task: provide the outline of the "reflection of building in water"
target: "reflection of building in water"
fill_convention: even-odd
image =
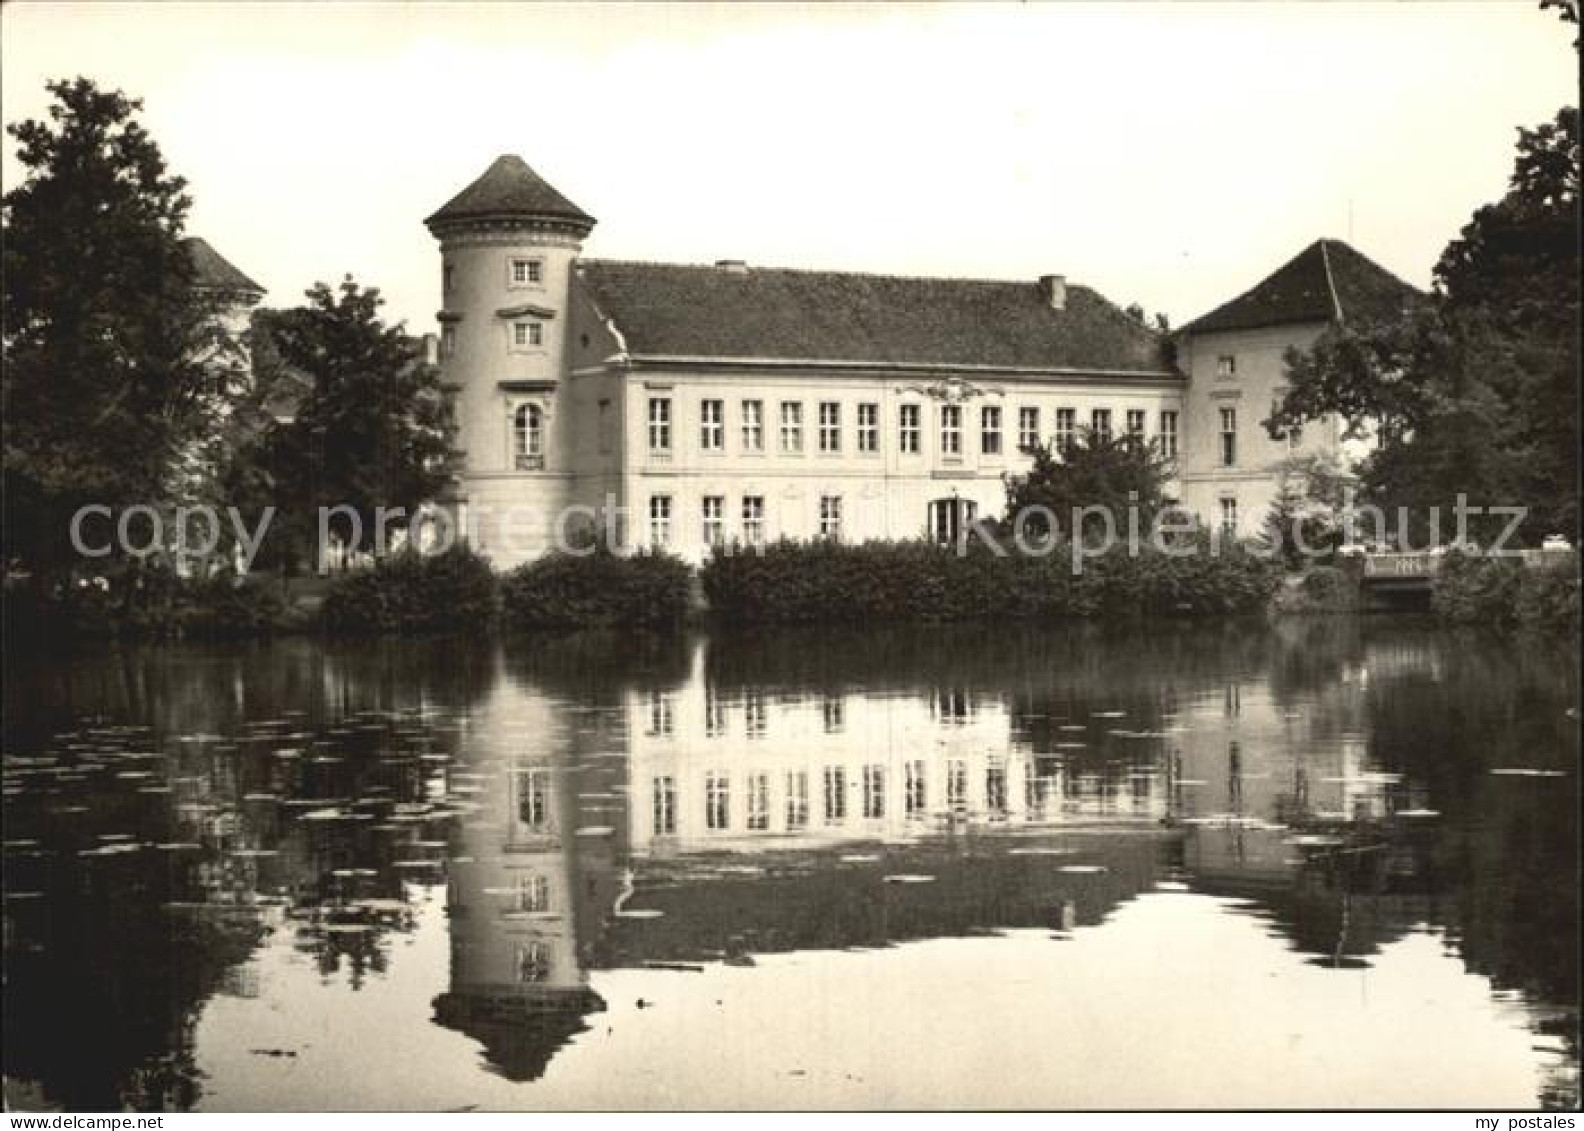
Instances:
[[[449,869],[448,905],[452,956],[450,990],[435,1000],[436,1021],[481,1041],[490,1063],[510,1079],[525,1080],[539,1077],[558,1048],[585,1027],[583,1017],[604,1007],[587,983],[579,934],[588,932],[593,900],[580,900],[579,886],[584,880],[575,838],[578,822],[574,769],[554,742],[532,742],[536,755],[489,764],[491,772],[467,776],[482,784],[476,795],[483,809],[459,827],[453,844],[457,855]]]
[[[1077,817],[1156,821],[1166,814],[1167,770],[1150,764],[1082,764],[1055,751],[1037,752],[1014,738],[1011,713],[1004,699],[956,687],[940,687],[925,695],[879,695],[841,692],[772,696],[755,689],[729,692],[706,680],[700,644],[692,678],[680,687],[632,691],[626,699],[630,748],[630,842],[638,853],[814,843],[859,839],[903,839],[939,829],[943,823],[1056,822]]]

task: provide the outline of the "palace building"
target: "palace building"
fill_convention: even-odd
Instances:
[[[1418,292],[1340,241],[1320,239],[1256,287],[1168,337],[1060,273],[1023,281],[945,279],[763,268],[732,260],[704,266],[584,259],[580,253],[596,222],[515,156],[504,156],[425,222],[441,250],[440,365],[455,402],[464,466],[450,513],[500,568],[535,557],[561,540],[600,530],[620,550],[659,546],[696,562],[716,543],[797,539],[954,538],[969,522],[1001,513],[1005,475],[1026,471],[1033,443],[1068,440],[1083,430],[1139,436],[1175,460],[1179,501],[1206,520],[1248,535],[1257,531],[1291,456],[1340,452],[1340,426],[1329,421],[1274,440],[1262,425],[1281,386],[1283,350],[1307,344],[1329,324],[1398,309]]]

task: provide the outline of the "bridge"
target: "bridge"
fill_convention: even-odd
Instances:
[[[1445,551],[1389,551],[1361,553],[1362,567],[1359,575],[1361,587],[1367,595],[1393,595],[1428,594],[1445,558]],[[1525,567],[1549,568],[1569,562],[1574,551],[1570,546],[1504,551],[1497,556],[1520,562]]]

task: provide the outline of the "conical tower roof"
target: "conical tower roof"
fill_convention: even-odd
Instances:
[[[201,289],[238,294],[260,298],[266,293],[264,289],[216,251],[208,242],[200,237],[185,237],[181,242],[192,263],[194,284]]]
[[[596,221],[537,174],[521,157],[507,154],[497,158],[486,171],[424,222],[432,230],[475,221],[518,219],[535,219],[562,223],[587,233]]]

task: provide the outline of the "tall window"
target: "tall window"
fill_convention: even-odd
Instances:
[[[769,827],[769,779],[766,773],[756,773],[749,776],[747,786],[747,829],[754,831],[766,831]]]
[[[706,827],[714,832],[729,828],[729,778],[725,773],[711,772],[706,775],[705,790],[706,812]]]
[[[1091,416],[1091,428],[1096,440],[1109,441],[1112,435],[1112,415],[1110,409],[1093,409]]]
[[[836,402],[820,402],[818,410],[819,415],[818,448],[819,452],[832,453],[840,451],[840,404]]]
[[[836,540],[841,537],[842,517],[842,500],[840,496],[830,495],[822,495],[819,504],[819,533],[822,538]]]
[[[1075,442],[1076,434],[1076,413],[1074,409],[1068,408],[1058,408],[1056,412],[1055,435],[1055,444],[1058,452],[1065,453],[1071,451]]]
[[[654,836],[674,834],[676,830],[676,792],[675,779],[670,776],[662,776],[654,778],[653,813]]]
[[[542,410],[536,405],[521,405],[515,411],[513,418],[513,435],[514,465],[517,470],[538,470],[544,467]]]
[[[650,397],[648,403],[648,435],[650,452],[656,454],[669,454],[672,446],[671,424],[672,418],[672,403],[669,397]]]
[[[823,728],[826,733],[833,734],[842,732],[845,727],[845,701],[838,695],[827,695],[822,702],[822,710]]]
[[[999,455],[1002,451],[1002,409],[998,406],[987,405],[981,407],[981,452],[986,455]]]
[[[874,403],[862,403],[857,406],[857,450],[862,453],[874,453],[879,451],[879,405]]]
[[[701,426],[700,441],[701,449],[707,452],[719,452],[724,450],[724,401],[717,399],[706,399],[701,402]]]
[[[724,496],[704,496],[701,501],[702,532],[704,544],[711,547],[722,545],[724,541]]]
[[[780,408],[780,450],[785,453],[801,453],[803,445],[803,405],[799,402],[782,402]]]
[[[1005,765],[991,765],[986,768],[986,808],[993,814],[1004,816],[1007,811],[1007,775]]]
[[[1144,410],[1138,409],[1129,409],[1126,414],[1126,433],[1130,440],[1142,445],[1146,437],[1146,414]]]
[[[863,772],[863,816],[867,819],[876,819],[885,817],[885,771],[882,765],[865,765]]]
[[[744,700],[744,724],[746,737],[750,739],[763,739],[767,732],[767,707],[762,693],[758,691],[747,691]]]
[[[926,791],[925,762],[921,760],[914,760],[905,763],[905,815],[911,818],[921,817],[924,813],[926,805]]]
[[[753,546],[761,545],[764,541],[765,505],[764,497],[759,495],[744,495],[742,502],[742,527],[743,539],[746,544]]]
[[[452,263],[446,262],[442,266],[443,282],[443,293],[449,294],[455,289],[455,268]]]
[[[949,404],[941,406],[940,415],[940,447],[943,454],[949,456],[961,455],[962,445],[962,406]]]
[[[439,354],[441,358],[450,358],[455,355],[457,342],[457,333],[455,325],[446,325],[441,328],[439,343]]]
[[[670,738],[674,733],[674,714],[672,698],[667,694],[657,690],[650,693],[648,735],[652,737]]]
[[[517,887],[517,911],[530,914],[547,912],[550,907],[550,886],[548,878],[544,875],[535,873],[518,877]]]
[[[1231,378],[1236,376],[1236,358],[1232,355],[1222,355],[1217,357],[1216,366],[1216,376],[1220,378]]]
[[[530,830],[541,831],[547,828],[550,822],[550,777],[547,769],[521,771],[517,776],[518,795],[517,800],[518,822]]]
[[[763,451],[764,433],[763,402],[758,400],[744,400],[742,404],[742,448],[744,452],[754,453]]]
[[[672,501],[670,495],[652,495],[649,502],[650,534],[651,544],[656,547],[663,547],[669,545],[671,533]]]
[[[1176,458],[1178,451],[1178,413],[1174,410],[1165,410],[1160,413],[1159,441],[1161,456],[1168,458]]]
[[[1238,523],[1238,507],[1236,498],[1226,497],[1220,500],[1220,511],[1221,527],[1224,532],[1230,535],[1235,535]]]
[[[790,771],[787,775],[786,827],[789,831],[805,828],[808,822],[809,810],[808,787],[808,775],[806,771]]]
[[[1236,409],[1224,406],[1220,411],[1220,445],[1221,467],[1232,467],[1236,465],[1237,447]]]
[[[537,348],[543,344],[543,327],[541,323],[534,321],[517,321],[512,324],[513,346],[517,349],[526,349]]]
[[[827,766],[824,771],[824,818],[827,823],[838,823],[845,820],[846,808],[846,783],[844,766]]]
[[[967,805],[967,769],[966,762],[960,759],[953,759],[947,762],[946,801],[948,808],[957,811],[965,809]]]
[[[1018,445],[1020,450],[1025,451],[1031,450],[1039,444],[1039,432],[1040,412],[1037,407],[1025,406],[1019,409]]]
[[[614,450],[615,438],[615,420],[612,401],[608,398],[602,398],[598,401],[597,412],[597,433],[598,449],[601,454],[609,454]]]
[[[718,738],[724,736],[727,729],[725,704],[714,686],[710,685],[706,687],[704,728],[706,738]]]
[[[902,404],[899,409],[899,451],[905,454],[916,454],[920,451],[921,441],[921,410],[918,404]]]

